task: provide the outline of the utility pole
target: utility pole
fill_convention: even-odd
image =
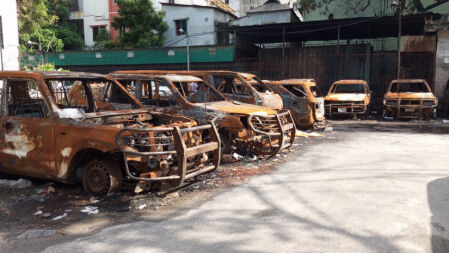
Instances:
[[[186,37],[187,53],[187,69],[189,72],[190,68],[190,52],[189,37],[188,32],[186,32]]]
[[[1,68],[2,72],[4,70],[3,53],[3,29],[2,25],[3,25],[2,21],[2,17],[0,15],[0,60]]]
[[[397,79],[400,79],[401,75],[400,76],[401,70],[401,44],[402,26],[402,1],[404,0],[397,0],[399,1],[398,6],[398,39],[397,43],[398,47],[397,56]]]

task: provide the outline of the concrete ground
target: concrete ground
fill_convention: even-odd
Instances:
[[[44,252],[343,252],[449,252],[449,133],[436,133],[431,129],[413,129],[389,126],[368,126],[361,124],[353,124],[349,126],[334,126],[338,137],[298,150],[295,157],[272,173],[254,178],[242,185],[220,193],[208,201],[175,217],[157,222],[142,220],[103,229],[98,233],[69,242],[48,247]]]

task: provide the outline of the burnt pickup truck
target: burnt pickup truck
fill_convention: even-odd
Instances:
[[[220,140],[214,124],[197,126],[196,122],[188,117],[149,112],[143,105],[118,82],[102,75],[83,73],[4,71],[0,73],[1,100],[0,131],[0,172],[70,183],[82,182],[84,189],[94,195],[108,195],[121,189],[122,183],[149,182],[159,187],[170,188],[178,186],[187,179],[216,169],[220,162]],[[75,89],[81,98],[72,97]],[[208,141],[202,138],[207,131]]]
[[[282,97],[284,106],[285,108],[289,109],[295,121],[297,127],[300,128],[305,129],[313,127],[326,127],[326,122],[324,114],[324,99],[314,79],[288,79],[290,80],[272,81],[263,81],[269,86],[278,94]]]
[[[136,71],[123,71],[125,72],[118,71],[115,73],[135,73],[155,75],[173,74],[194,76],[200,78],[214,87],[226,97],[231,100],[238,101],[244,103],[251,104],[271,108],[277,110],[281,110],[283,107],[283,102],[281,97],[277,94],[261,80],[255,75],[247,73],[234,72],[230,71],[214,70],[202,71],[198,70],[184,71],[150,70],[138,70]]]
[[[229,100],[213,87],[199,78],[194,76],[169,74],[161,76],[131,73],[126,75],[122,70],[121,74],[112,74],[112,77],[119,81],[136,95],[145,106],[151,110],[167,113],[180,114],[192,117],[201,123],[206,122],[210,118],[215,116],[222,142],[223,153],[230,153],[236,149],[245,154],[253,153],[262,156],[273,156],[283,149],[290,147],[294,141],[296,129],[292,118],[288,109],[280,112],[269,108]]]
[[[397,119],[406,118],[413,119],[420,118],[424,118],[428,119],[436,117],[436,109],[438,104],[438,100],[432,92],[429,85],[425,80],[419,79],[403,79],[399,80],[392,80],[384,97],[384,116],[393,117]]]
[[[363,80],[339,80],[332,84],[327,95],[324,99],[325,99],[325,106],[326,114],[330,117],[340,115],[348,115],[353,116],[361,115],[367,113],[371,98],[371,93],[367,82]]]

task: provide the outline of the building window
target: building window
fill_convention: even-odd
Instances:
[[[176,35],[180,35],[187,34],[187,19],[183,19],[181,20],[175,20],[176,34]]]
[[[106,26],[92,26],[93,36],[93,41],[96,41],[98,36],[98,35],[102,29],[106,29]]]

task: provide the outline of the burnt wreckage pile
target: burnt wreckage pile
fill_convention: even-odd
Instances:
[[[81,182],[85,190],[94,195],[109,195],[131,185],[144,182],[149,188],[168,189],[181,185],[185,180],[217,169],[223,153],[237,151],[263,156],[271,156],[292,145],[295,137],[295,125],[289,112],[229,100],[214,88],[198,78],[186,81],[181,77],[152,77],[144,82],[136,79],[121,80],[122,84],[110,76],[86,73],[3,71],[0,75],[1,98],[0,171],[7,173],[68,183]]]

